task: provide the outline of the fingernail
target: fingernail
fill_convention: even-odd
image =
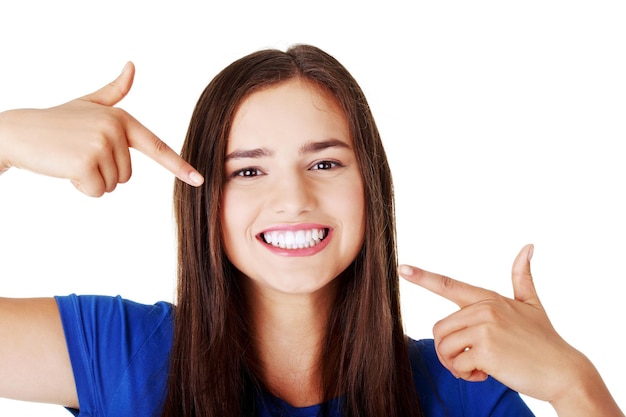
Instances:
[[[192,184],[192,185],[199,186],[204,182],[204,178],[198,173],[194,172],[191,172],[189,175],[189,179]]]
[[[124,74],[127,70],[130,64],[130,61],[128,61],[124,66],[121,72],[121,74]]]
[[[527,260],[528,258],[528,262],[530,262],[533,256],[534,250],[534,245],[531,244],[529,250]]]
[[[411,276],[413,273],[413,269],[410,267],[406,265],[400,265],[398,268],[398,272],[402,275],[407,276]]]

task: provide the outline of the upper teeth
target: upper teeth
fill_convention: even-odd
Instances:
[[[272,231],[263,233],[262,236],[265,242],[273,246],[285,249],[301,249],[314,246],[323,240],[327,233],[327,229],[323,229],[312,228],[314,229],[291,231]]]

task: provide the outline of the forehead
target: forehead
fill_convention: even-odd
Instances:
[[[236,111],[228,141],[229,149],[260,141],[275,140],[288,137],[293,141],[303,140],[307,141],[325,139],[330,137],[351,142],[347,119],[337,100],[331,93],[309,81],[299,78],[295,78],[269,87],[253,93],[244,99]]]

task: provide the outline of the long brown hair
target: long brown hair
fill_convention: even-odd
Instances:
[[[392,181],[388,163],[377,128],[362,90],[346,69],[334,58],[316,47],[297,44],[286,51],[266,50],[255,52],[234,62],[217,75],[204,90],[194,110],[181,156],[202,172],[206,180],[202,187],[194,188],[179,181],[175,184],[174,201],[178,232],[178,300],[175,308],[174,333],[168,388],[162,417],[191,417],[255,416],[256,400],[263,390],[263,375],[257,375],[249,359],[254,356],[246,305],[237,277],[238,272],[226,256],[223,248],[220,215],[224,174],[224,160],[228,136],[237,107],[247,96],[263,88],[297,77],[301,77],[332,93],[345,112],[364,186],[366,226],[363,245],[358,256],[338,280],[338,294],[330,315],[321,364],[325,399],[340,397],[343,415],[347,417],[367,417],[390,416],[416,417],[421,415],[417,394],[415,390],[400,313]]]

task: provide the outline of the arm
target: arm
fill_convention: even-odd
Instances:
[[[457,377],[472,381],[482,381],[490,375],[514,390],[538,399],[550,402],[560,417],[569,417],[597,415],[609,417],[624,417],[596,369],[584,355],[565,342],[553,328],[537,295],[530,270],[530,261],[533,249],[532,245],[526,245],[514,261],[512,275],[514,299],[443,276],[405,265],[399,268],[401,275],[411,282],[421,286],[456,303],[461,309],[436,324],[433,329],[437,354],[442,364]]]
[[[202,176],[167,145],[125,111],[114,107],[129,91],[134,77],[134,65],[128,64],[116,80],[93,93],[53,108],[12,110],[0,113],[0,174],[13,166],[48,176],[68,179],[82,192],[90,196],[100,196],[115,189],[117,184],[127,182],[131,175],[130,147],[137,149],[191,185],[198,186],[203,182]],[[78,407],[76,388],[58,308],[54,299],[0,299],[0,396],[20,400],[55,403],[74,408]]]
[[[17,400],[52,403],[74,408],[79,408],[75,384],[58,308],[55,300],[51,298],[29,299],[14,299],[0,298],[0,396]]]

